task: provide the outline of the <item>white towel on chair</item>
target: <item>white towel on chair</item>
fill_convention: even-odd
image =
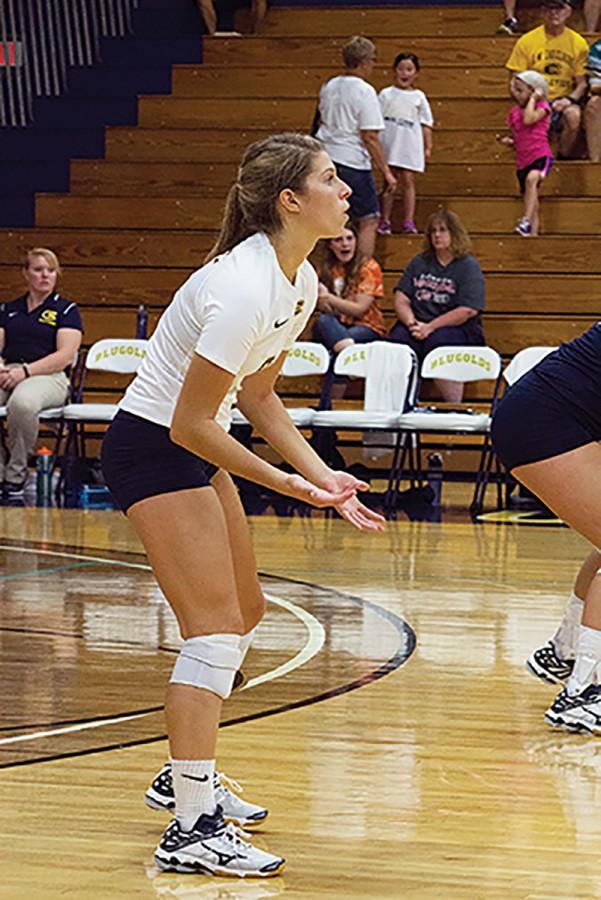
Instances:
[[[376,348],[373,344],[367,345],[366,376],[364,406],[365,410],[396,411],[401,413],[407,388],[406,378],[401,375],[398,364],[399,345],[378,342]],[[388,454],[396,439],[396,435],[392,432],[366,431],[363,437],[364,455],[372,461]],[[373,348],[377,352],[370,352]]]
[[[398,363],[400,346],[377,341],[377,351],[372,352],[376,345],[367,345],[366,378],[364,408],[368,410],[397,411],[401,413],[407,387],[406,378],[400,375]]]

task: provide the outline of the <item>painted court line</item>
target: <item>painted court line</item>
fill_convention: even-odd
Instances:
[[[325,642],[325,630],[320,622],[311,613],[291,602],[265,593],[266,600],[286,610],[301,621],[307,632],[306,643],[296,655],[279,666],[248,681],[243,690],[280,678],[305,664],[319,652]],[[86,723],[82,723],[0,739],[0,746],[16,743],[41,739],[63,734],[76,732],[141,718],[153,714],[144,712],[101,719]],[[77,568],[95,563],[141,569],[149,572],[152,568],[146,564],[131,563],[64,552],[14,547],[0,544],[0,550],[24,553],[29,553],[81,560],[79,565],[65,568]],[[39,570],[38,574],[56,571],[53,569]],[[24,573],[22,577],[26,577],[35,573]]]

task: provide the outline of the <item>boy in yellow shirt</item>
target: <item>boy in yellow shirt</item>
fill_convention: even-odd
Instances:
[[[543,24],[523,35],[515,44],[506,66],[513,74],[527,69],[538,71],[547,79],[552,110],[552,128],[560,132],[558,158],[566,158],[572,154],[578,135],[581,123],[581,103],[586,91],[585,67],[588,55],[588,44],[580,34],[565,26],[572,11],[570,0],[543,0],[542,7]]]

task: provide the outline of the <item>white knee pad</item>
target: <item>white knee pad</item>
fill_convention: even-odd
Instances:
[[[230,695],[236,671],[239,669],[244,654],[240,648],[241,634],[213,634],[190,638],[183,643],[170,679],[172,683],[185,684],[208,690],[225,699]]]

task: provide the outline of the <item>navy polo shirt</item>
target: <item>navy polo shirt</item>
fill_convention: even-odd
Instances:
[[[0,305],[0,329],[4,329],[5,338],[2,356],[7,363],[30,363],[54,353],[57,348],[57,334],[59,329],[68,328],[83,331],[82,321],[76,304],[65,299],[55,292],[48,297],[41,306],[36,307],[30,314],[27,307],[27,295]]]

